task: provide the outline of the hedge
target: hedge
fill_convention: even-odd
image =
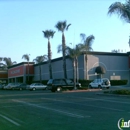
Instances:
[[[111,84],[111,86],[122,85],[126,85],[128,81],[129,80],[110,80]]]
[[[128,81],[129,80],[110,80],[111,86],[122,85],[126,85]],[[94,81],[92,80],[81,80],[80,78],[79,83],[81,83],[82,86],[88,86],[90,82]]]
[[[128,81],[129,80],[110,80],[111,84],[111,86],[122,85],[126,85]],[[94,80],[85,80],[79,79],[79,83],[81,83],[81,86],[85,86],[88,87],[86,86],[90,85],[88,84]],[[46,85],[48,81],[49,80],[42,80],[42,83]],[[40,81],[33,81],[34,83],[38,83]]]

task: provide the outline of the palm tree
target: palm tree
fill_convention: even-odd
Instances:
[[[78,58],[81,55],[81,47],[80,44],[75,46],[74,48],[66,47],[66,53],[73,60],[73,69],[74,69],[74,88],[76,89],[76,81],[78,82],[79,79],[79,73],[78,73]],[[77,80],[76,80],[77,79]]]
[[[48,60],[47,55],[42,55],[44,56],[37,56],[36,59],[32,60],[37,64],[39,64],[47,60],[47,58]],[[39,72],[40,78],[40,82],[42,82],[41,73],[41,65],[39,65]]]
[[[65,30],[69,30],[68,29],[71,24],[68,24],[68,26],[66,21],[59,21],[55,26],[58,30],[59,31],[62,33],[62,48],[63,62],[63,66],[64,74],[64,78],[67,78],[67,74],[66,65],[65,50],[66,45],[65,41],[65,37],[64,32]]]
[[[5,62],[4,67],[6,67],[6,68],[13,65],[17,63],[16,61],[12,62],[11,59],[11,58],[4,57],[3,60]]]
[[[114,3],[110,5],[108,12],[109,15],[110,13],[110,15],[114,13],[117,13],[120,18],[121,19],[127,22],[128,23],[130,23],[130,0],[126,0],[126,2],[125,3],[117,2]],[[128,43],[129,45],[130,47],[130,38]]]
[[[54,38],[53,37],[55,33],[55,31],[51,30],[45,30],[47,31],[42,31],[44,35],[44,37],[48,39],[48,54],[49,68],[50,78],[51,80],[53,76],[52,75],[52,67],[51,62],[52,54],[51,49],[50,38]]]
[[[0,59],[0,67],[4,68],[4,64],[2,62],[3,58],[1,56]]]
[[[81,50],[81,52],[85,53],[85,55],[86,67],[85,78],[88,79],[88,71],[87,60],[88,60],[87,56],[87,52],[94,50],[92,48],[93,39],[94,41],[95,37],[92,35],[91,35],[87,37],[86,36],[85,34],[81,33],[80,36],[82,38],[82,42],[84,42],[80,44]]]
[[[25,59],[28,63],[28,84],[29,82],[29,64],[30,58],[30,54],[24,54],[22,57],[22,59]]]
[[[124,4],[120,2],[116,2],[110,5],[108,12],[108,14],[110,14],[117,13],[121,19],[125,20],[126,22],[130,23],[130,0],[126,0],[126,2]]]

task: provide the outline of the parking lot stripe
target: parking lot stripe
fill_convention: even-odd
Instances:
[[[41,108],[48,110],[54,111],[68,116],[79,118],[86,118],[91,116],[85,116],[77,114],[72,113],[65,111],[60,110],[47,107],[34,104],[23,101],[12,99],[12,101],[22,103],[27,105],[36,107]]]
[[[17,126],[20,126],[20,124],[7,117],[1,114],[0,115],[0,116],[13,124]]]
[[[43,99],[49,100],[62,102],[67,103],[79,105],[87,106],[92,107],[105,109],[117,111],[123,111],[125,110],[112,108],[104,107],[100,107],[93,105],[89,105],[78,103],[67,101],[60,100],[47,98],[40,98]]]
[[[95,101],[93,100],[98,101],[102,101],[115,103],[119,103],[126,104],[130,104],[130,102],[126,102],[122,101],[124,102],[119,101],[115,101],[106,99],[100,99],[90,98],[86,98],[78,97],[78,98],[78,99],[82,99],[86,100],[87,99],[91,100]],[[69,96],[67,96],[73,98],[77,98],[77,97]]]

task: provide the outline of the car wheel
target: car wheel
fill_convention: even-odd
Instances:
[[[61,92],[62,90],[62,88],[61,87],[57,87],[57,92]]]
[[[100,84],[98,87],[100,90],[102,88]]]
[[[106,88],[109,89],[109,87]]]
[[[48,90],[47,86],[46,88],[42,89],[44,90]]]
[[[87,87],[92,89],[92,86],[90,85]]]
[[[37,89],[35,87],[31,89],[34,91]]]

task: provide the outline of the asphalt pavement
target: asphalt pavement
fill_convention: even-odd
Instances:
[[[43,91],[43,90],[32,91],[26,90],[21,91],[15,90],[14,91],[10,90],[1,90],[0,93],[0,130],[30,130],[28,129],[35,130],[73,130],[71,129],[78,130],[111,130],[118,130],[118,122],[122,117],[126,121],[130,120],[130,105],[129,98],[123,97],[107,96],[108,95],[101,96],[96,93],[103,92],[103,90],[97,89],[85,91],[77,91],[77,90],[69,92],[52,93],[51,91],[47,90]]]

